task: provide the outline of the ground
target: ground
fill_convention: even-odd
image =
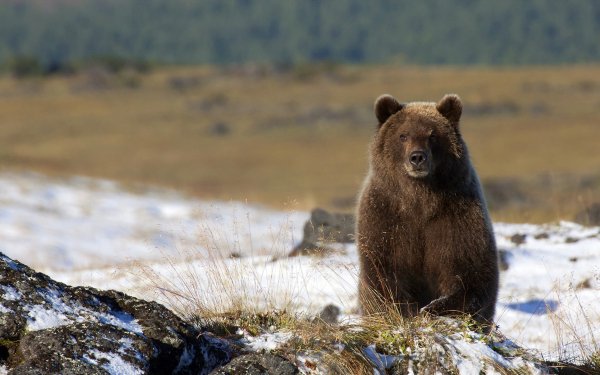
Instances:
[[[597,124],[600,113],[600,65],[541,67],[420,67],[397,64],[374,66],[315,65],[300,75],[297,67],[282,71],[270,66],[206,67],[159,67],[135,78],[137,84],[128,86],[121,76],[88,69],[74,75],[20,80],[0,75],[0,167],[21,170],[34,170],[56,176],[85,175],[113,179],[131,184],[148,183],[183,190],[199,198],[258,202],[280,209],[289,209],[291,203],[306,211],[317,206],[350,210],[367,168],[367,146],[376,122],[372,106],[375,98],[384,93],[394,93],[400,101],[432,101],[447,93],[458,93],[463,100],[464,110],[461,129],[482,182],[494,190],[496,197],[489,200],[493,219],[514,222],[544,222],[570,218],[600,198],[600,160]]]
[[[240,202],[202,201],[185,197],[172,191],[159,190],[131,192],[110,181],[79,178],[55,180],[31,173],[0,174],[0,232],[3,253],[68,284],[117,289],[139,297],[158,300],[181,314],[187,314],[202,308],[206,311],[245,308],[257,311],[267,308],[285,308],[291,311],[316,313],[330,302],[340,307],[343,319],[351,322],[356,316],[357,253],[354,244],[336,245],[336,251],[325,257],[284,257],[301,239],[303,225],[310,213],[302,211],[278,211]],[[566,221],[540,225],[495,222],[494,227],[499,248],[505,251],[508,269],[502,272],[496,319],[501,331],[514,342],[539,352],[546,359],[575,359],[598,349],[597,343],[600,332],[600,266],[600,227],[584,227]]]

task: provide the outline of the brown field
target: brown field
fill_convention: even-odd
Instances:
[[[402,100],[438,100],[444,93],[457,92],[466,104],[461,127],[486,191],[495,220],[543,222],[570,218],[592,202],[600,201],[600,66],[528,67],[510,69],[394,66],[362,66],[306,65],[280,72],[270,68],[250,67],[235,68],[191,67],[158,68],[146,75],[128,72],[117,75],[91,68],[74,76],[17,80],[7,76],[0,78],[0,168],[15,170],[34,170],[54,176],[84,175],[114,179],[133,186],[142,183],[172,187],[201,198],[245,200],[280,207],[311,208],[317,206],[349,210],[367,168],[367,146],[375,122],[371,104],[381,93],[390,93]]]

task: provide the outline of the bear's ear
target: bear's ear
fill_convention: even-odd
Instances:
[[[453,124],[458,124],[462,113],[462,104],[461,100],[458,95],[454,94],[447,94],[437,103],[436,108],[440,114],[441,114],[446,118]]]
[[[402,109],[403,105],[396,100],[395,98],[388,94],[385,94],[378,97],[375,102],[374,109],[376,117],[379,122],[379,125],[382,125],[392,115],[396,113]]]

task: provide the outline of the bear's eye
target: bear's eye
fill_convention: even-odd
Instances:
[[[435,134],[431,134],[429,137],[430,142],[434,142],[437,141],[437,136]]]
[[[405,142],[407,139],[407,135],[403,134],[401,134],[399,138],[401,142]]]

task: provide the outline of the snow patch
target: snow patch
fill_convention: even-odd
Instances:
[[[387,373],[386,370],[391,368],[398,361],[400,357],[396,355],[387,355],[376,352],[375,345],[371,345],[363,349],[363,353],[367,359],[376,366],[376,371],[383,374]]]
[[[27,331],[34,331],[52,328],[72,323],[73,319],[64,314],[64,312],[46,308],[41,305],[36,305],[25,308],[28,310]]]
[[[302,226],[309,214],[296,212],[285,213],[235,202],[206,202],[185,198],[171,191],[158,191],[135,194],[121,190],[116,183],[79,177],[63,181],[50,180],[42,176],[29,173],[0,173],[0,189],[3,193],[0,199],[0,235],[6,255],[42,272],[112,266],[135,260],[163,260],[166,255],[177,255],[184,250],[199,256],[205,256],[216,249],[226,257],[233,253],[248,255],[272,254],[274,250],[286,252],[301,240]]]
[[[2,254],[0,254],[0,256],[3,260],[3,261],[7,263],[7,264],[12,270],[16,271],[20,271],[20,266],[17,265],[13,260],[6,256]]]
[[[2,294],[2,299],[9,301],[16,301],[21,299],[22,298],[22,294],[16,289],[12,287],[3,285],[0,285],[0,290],[2,291],[3,295]]]
[[[136,375],[145,374],[144,370],[137,367],[131,363],[123,359],[119,353],[103,352],[95,349],[90,351],[83,358],[91,364],[95,365],[99,365],[111,375]]]
[[[244,330],[240,328],[236,333],[244,336],[240,341],[246,347],[254,351],[272,351],[278,348],[282,345],[286,343],[293,337],[292,333],[288,332],[280,332],[264,333],[257,336],[253,336]]]
[[[32,331],[51,328],[76,322],[81,322],[85,320],[90,320],[119,327],[127,331],[139,334],[143,334],[143,329],[134,317],[126,312],[118,311],[98,312],[87,308],[73,301],[68,304],[62,301],[63,291],[54,289],[41,289],[37,292],[43,297],[46,302],[45,304],[24,306],[24,310],[28,312],[29,318],[27,324],[27,329]]]
[[[118,312],[114,311],[107,314],[98,314],[97,317],[100,322],[104,324],[107,324],[122,328],[127,331],[129,331],[138,334],[143,334],[143,330],[137,321],[133,316],[127,313],[123,312]]]

